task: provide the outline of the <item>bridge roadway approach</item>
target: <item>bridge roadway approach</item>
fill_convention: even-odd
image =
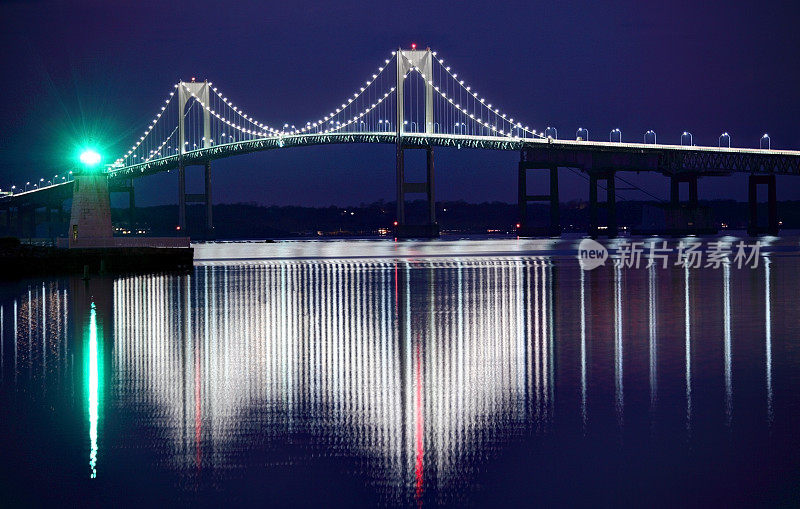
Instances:
[[[222,144],[122,167],[108,166],[109,191],[128,193],[131,218],[135,209],[133,179],[176,169],[179,175],[179,225],[185,229],[185,206],[187,202],[201,202],[206,204],[206,227],[210,235],[213,230],[213,217],[211,213],[211,161],[236,155],[261,151],[314,145],[368,143],[394,144],[397,148],[396,170],[398,237],[426,237],[439,235],[435,212],[433,147],[519,151],[518,179],[519,231],[522,235],[558,235],[561,230],[558,214],[558,168],[574,168],[585,174],[589,183],[589,235],[617,236],[616,206],[616,172],[657,172],[670,179],[670,206],[679,212],[685,228],[690,230],[698,216],[697,186],[699,177],[719,177],[741,172],[749,175],[750,233],[778,233],[775,175],[800,175],[800,151],[705,147],[632,143],[577,141],[499,136],[477,136],[452,134],[402,133],[399,138],[396,132],[348,132],[338,133],[286,135]],[[44,220],[50,224],[53,211],[63,218],[63,202],[71,198],[73,182],[67,182],[0,197],[0,229],[4,224],[7,233],[23,237],[34,236],[37,210],[44,209]],[[405,182],[403,152],[415,149],[427,150],[427,177],[425,182]],[[425,194],[428,202],[428,221],[420,225],[407,225],[404,220],[405,194]],[[190,166],[202,166],[205,170],[205,192],[197,195],[185,194],[185,169]],[[529,226],[527,207],[528,202],[545,202],[550,204],[549,226],[536,228]],[[528,171],[546,172],[549,179],[549,194],[527,195]],[[759,223],[757,215],[757,189],[759,185],[767,186],[768,219],[765,226]],[[688,201],[680,201],[680,186],[688,183]],[[598,202],[598,187],[606,189],[606,201]],[[601,224],[600,212],[605,209],[605,224]]]

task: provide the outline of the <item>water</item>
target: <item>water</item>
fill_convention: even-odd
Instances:
[[[2,494],[5,503],[48,502],[63,504],[242,504],[256,501],[284,505],[568,505],[572,506],[797,505],[800,490],[798,293],[800,266],[796,239],[781,239],[760,258],[758,267],[616,269],[610,264],[584,273],[574,256],[575,241],[523,241],[512,239],[409,243],[371,241],[199,245],[191,275],[151,275],[92,279],[62,278],[4,283],[0,295],[0,443]]]

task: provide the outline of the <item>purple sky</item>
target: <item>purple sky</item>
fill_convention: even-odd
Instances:
[[[105,142],[109,160],[123,152],[143,130],[176,80],[195,77],[212,81],[253,116],[273,124],[302,123],[325,112],[352,92],[395,47],[413,42],[436,49],[462,77],[512,115],[533,127],[557,126],[561,137],[573,137],[577,126],[589,128],[591,139],[607,139],[611,128],[621,128],[625,140],[640,141],[645,130],[654,129],[660,142],[678,143],[681,131],[691,130],[696,144],[715,145],[721,131],[731,132],[734,146],[757,147],[761,133],[770,132],[773,148],[800,149],[800,8],[792,2],[388,2],[208,2],[196,0],[173,5],[147,1],[4,2],[0,7],[0,33],[4,106],[0,111],[0,187],[64,171],[70,164],[75,144],[89,135]],[[215,201],[307,205],[348,204],[394,198],[394,148],[366,145],[301,148],[231,158],[214,164]],[[440,150],[436,152],[438,199],[515,200],[517,153]],[[177,192],[174,172],[137,181],[137,204],[174,203]],[[743,177],[700,181],[700,197],[747,197]],[[587,198],[586,181],[564,171],[562,178],[562,200]],[[667,196],[668,181],[655,175],[630,178],[656,195]],[[778,199],[800,199],[800,187],[791,179],[780,179]],[[189,192],[198,191],[201,179],[192,177]],[[420,156],[411,163],[421,175],[423,160]],[[647,199],[642,193],[627,192],[628,199]]]

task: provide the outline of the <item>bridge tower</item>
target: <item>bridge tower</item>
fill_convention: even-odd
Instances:
[[[187,82],[178,83],[178,120],[179,148],[180,160],[178,170],[178,225],[181,231],[186,231],[186,203],[204,203],[206,208],[206,235],[211,235],[213,231],[212,200],[211,189],[211,166],[210,161],[204,162],[204,192],[200,194],[186,194],[184,155],[186,151],[185,121],[184,117],[186,104],[193,98],[207,107],[203,107],[203,140],[202,148],[210,148],[212,145],[210,125],[210,114],[208,110],[210,106],[210,86],[208,81],[198,82],[193,81]]]
[[[405,132],[404,123],[405,110],[404,97],[404,81],[411,71],[421,72],[425,79],[425,135],[434,134],[432,70],[433,66],[433,56],[430,48],[423,50],[404,50],[399,48],[396,53],[396,102],[397,106],[396,117],[396,163],[397,225],[394,233],[398,238],[419,237],[438,237],[439,229],[435,216],[434,167],[433,149],[431,145],[417,145],[405,142],[403,136]],[[404,151],[410,149],[426,149],[426,182],[405,182]],[[405,212],[405,195],[409,193],[419,193],[426,194],[428,203],[428,223],[412,225],[406,223]]]

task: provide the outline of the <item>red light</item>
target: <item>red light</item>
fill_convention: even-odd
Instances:
[[[398,226],[398,221],[394,221],[393,224],[394,226]]]
[[[176,226],[176,230],[180,230],[182,228],[179,226],[180,225]]]
[[[518,224],[517,222],[516,227],[518,230],[521,226],[521,224],[519,223]]]
[[[415,50],[416,49],[416,45],[417,44],[413,43],[411,45],[412,50]]]

